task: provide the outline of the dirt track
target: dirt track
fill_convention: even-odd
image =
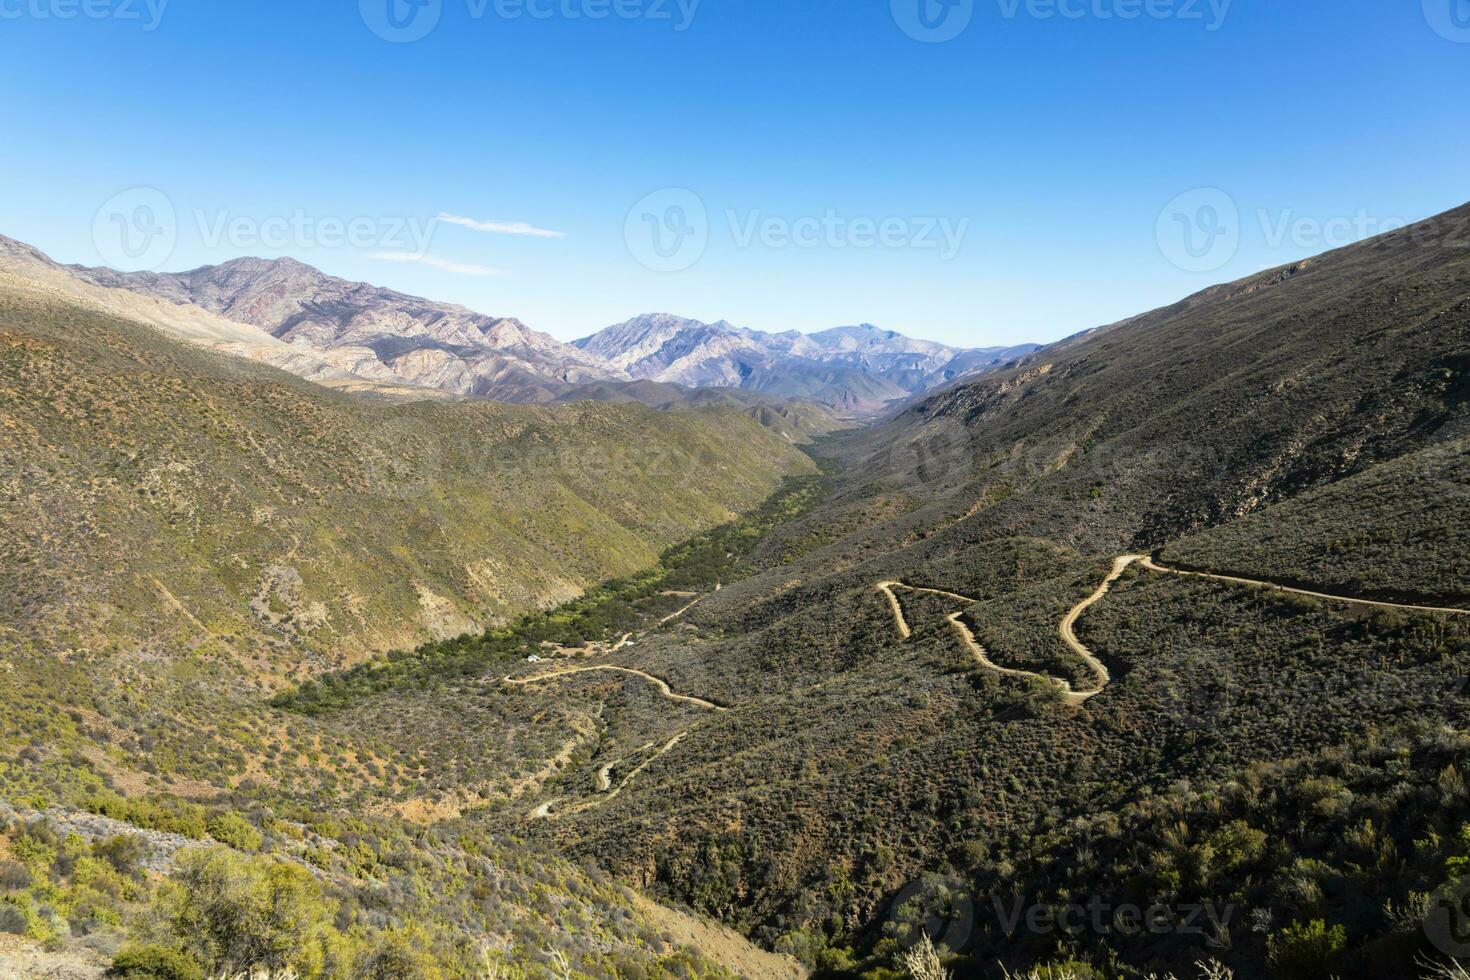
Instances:
[[[628,674],[648,681],[654,685],[664,697],[670,700],[692,704],[705,709],[721,712],[729,710],[712,702],[692,696],[676,694],[664,680],[637,669],[611,665],[598,665],[564,670],[522,678],[511,676],[503,678],[506,683],[515,686],[527,686],[574,675],[600,671],[607,671]]]
[[[1107,668],[1071,635],[1071,626],[1087,608],[1101,599],[1136,556],[1130,556],[1128,563],[1120,559],[1112,574],[1093,595],[1070,611],[1062,626],[1062,636],[1095,672],[1098,678],[1096,687],[1081,691],[1074,689],[1069,681],[1029,671],[1004,667],[994,662],[963,620],[963,610],[952,614],[947,619],[971,653],[983,667],[1002,676],[1045,680],[1058,686],[1068,704],[1081,704],[1100,693],[1111,680]],[[946,591],[909,586],[898,581],[885,581],[876,586],[888,599],[901,636],[908,640],[912,633],[895,590],[937,595],[962,602],[968,606],[977,604],[981,600]]]
[[[1312,591],[1282,585],[1269,581],[1202,572],[1183,571],[1159,564],[1150,557],[1142,556],[1139,560],[1142,567],[1155,572],[1180,576],[1201,578],[1233,584],[1262,588],[1327,601],[1372,607],[1439,614],[1458,615],[1470,615],[1470,610],[1453,607],[1443,607],[1415,605],[1357,598]]]
[[[1136,564],[1151,572],[1204,579],[1304,596],[1330,602],[1435,614],[1470,615],[1470,610],[1448,607],[1423,606],[1355,598],[1294,588],[1267,581],[1202,572],[1183,571],[1159,564],[1148,555],[1128,554],[1116,558],[1109,574],[1094,593],[1070,609],[1059,625],[1059,635],[1063,642],[1089,666],[1096,678],[1096,684],[1085,690],[1077,690],[1066,680],[1028,671],[1002,667],[994,662],[963,620],[963,611],[952,613],[947,620],[982,666],[1002,676],[1047,680],[1060,688],[1067,704],[1080,705],[1101,693],[1112,680],[1108,669],[1076,635],[1075,626],[1085,611],[1104,598],[1129,568]],[[908,640],[913,633],[897,595],[898,590],[942,596],[972,606],[982,600],[947,591],[910,586],[895,579],[878,583],[876,587],[887,599],[901,637]]]
[[[690,695],[678,694],[662,679],[638,669],[614,665],[595,665],[556,671],[525,677],[506,676],[503,681],[510,686],[526,687],[567,677],[600,671],[628,674],[651,683],[663,697],[674,702],[690,704],[708,711],[723,713],[730,709],[710,701]],[[603,767],[597,774],[597,789],[601,796],[594,800],[552,813],[557,800],[546,801],[529,814],[530,819],[542,819],[581,812],[606,803],[618,797],[625,788],[654,761],[674,748],[693,730],[692,726],[679,733],[655,753],[630,772],[616,787],[612,787],[611,774],[620,762],[613,762]],[[682,616],[701,601],[701,596],[656,625],[662,626]],[[618,644],[605,652],[615,652],[634,643],[633,634],[626,634]],[[563,651],[573,655],[580,651]]]

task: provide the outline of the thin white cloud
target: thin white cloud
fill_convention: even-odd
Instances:
[[[506,275],[504,271],[477,264],[459,262],[425,254],[406,252],[382,252],[369,255],[370,259],[395,262],[420,264],[458,275],[484,277]]]
[[[437,217],[439,221],[464,227],[481,233],[501,234],[554,239],[567,238],[566,233],[544,229],[522,222],[508,222],[480,221],[472,218],[441,212]]]

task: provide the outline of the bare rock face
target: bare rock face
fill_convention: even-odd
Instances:
[[[269,365],[322,385],[398,399],[450,398],[430,389],[405,384],[367,348],[341,347],[326,351],[286,343],[257,326],[219,314],[180,298],[176,285],[149,274],[128,275],[61,265],[33,247],[0,235],[0,278],[6,278],[10,286],[78,302],[94,310],[148,325],[180,340]]]
[[[649,314],[607,328],[575,344],[638,379],[692,386],[737,387],[782,397],[805,398],[859,414],[873,414],[909,397],[1004,364],[1036,349],[1031,345],[1013,348],[959,349],[867,325],[838,328],[810,335],[797,332],[767,333],[736,327],[723,321],[711,325],[667,314]]]
[[[457,395],[498,397],[513,401],[520,390],[546,384],[552,388],[629,378],[592,355],[531,329],[515,319],[489,317],[455,305],[438,303],[370,285],[334,278],[296,260],[244,258],[183,273],[123,273],[108,269],[71,268],[73,273],[95,284],[140,292],[176,303],[195,305],[234,321],[255,326],[289,345],[320,354],[360,376],[440,389]]]

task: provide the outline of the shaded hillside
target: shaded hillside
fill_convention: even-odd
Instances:
[[[851,422],[844,421],[832,408],[813,401],[779,398],[733,388],[688,388],[681,385],[643,380],[628,382],[607,382],[583,385],[568,389],[555,396],[555,403],[594,401],[643,404],[664,411],[719,408],[743,412],[753,419],[799,445],[809,444],[815,439],[852,426]]]
[[[1465,434],[1470,378],[1470,248],[1469,207],[1388,236],[1199,294],[1176,305],[1035,353],[1014,368],[924,399],[873,437],[854,443],[850,507],[860,509],[876,494],[901,493],[925,508],[910,521],[914,530],[959,520],[979,501],[999,502],[963,525],[993,533],[1037,533],[1101,550],[1157,545],[1189,531],[1222,523],[1413,450]]]
[[[1219,569],[1312,585],[1336,593],[1419,603],[1470,606],[1470,471],[1470,440],[1462,439],[1377,466],[1347,479],[1169,545],[1162,554],[1167,561],[1186,567]]]

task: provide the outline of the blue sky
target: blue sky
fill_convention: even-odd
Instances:
[[[525,320],[566,340],[642,312],[664,311],[776,330],[868,322],[967,346],[1054,339],[1470,200],[1470,0],[946,0],[662,0],[429,0],[421,11],[394,0],[134,0],[0,0],[0,232],[34,243],[62,261],[186,269],[246,254],[291,255],[330,272]],[[410,31],[434,28],[408,44],[384,40],[389,2]],[[132,238],[136,259],[118,251],[124,228]]]

